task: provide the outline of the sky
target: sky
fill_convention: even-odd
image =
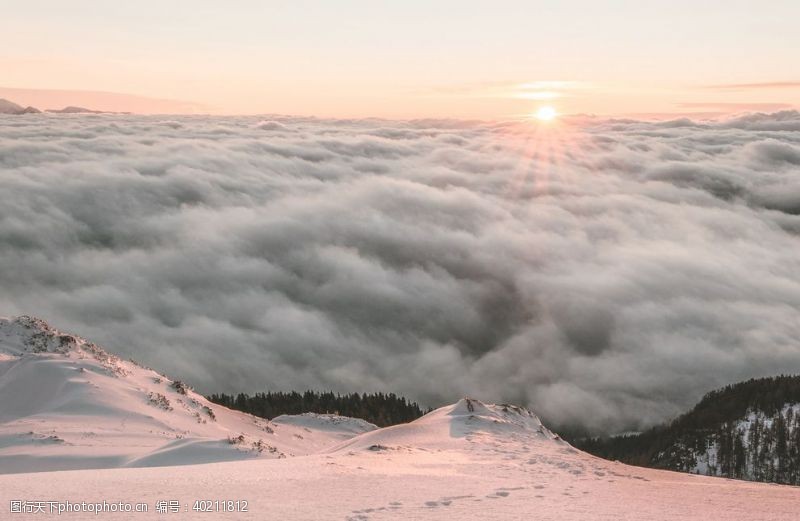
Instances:
[[[385,2],[342,0],[337,2],[173,0],[133,2],[6,0],[0,2],[0,97],[46,109],[79,103],[96,109],[141,112],[236,114],[268,113],[344,117],[510,119],[524,116],[546,103],[562,113],[588,113],[606,115],[714,115],[752,111],[771,111],[800,106],[800,63],[795,57],[800,41],[795,21],[800,17],[800,3],[791,0],[718,2],[705,0],[635,1],[610,0],[522,1],[489,2],[462,0]]]

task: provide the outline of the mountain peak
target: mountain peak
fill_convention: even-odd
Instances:
[[[494,433],[511,430],[536,434],[551,439],[559,439],[557,435],[546,429],[539,418],[532,412],[525,407],[509,404],[487,404],[473,398],[465,397],[454,404],[434,411],[420,418],[417,422],[432,421],[441,416],[449,417],[453,427],[453,432],[460,430],[464,436],[479,430],[488,431]]]
[[[0,337],[3,341],[1,345],[5,353],[19,356],[28,353],[54,353],[65,354],[90,343],[77,336],[64,333],[54,328],[42,319],[26,315],[16,317],[0,317]],[[99,348],[93,345],[93,351]]]

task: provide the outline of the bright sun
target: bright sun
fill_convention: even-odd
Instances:
[[[536,118],[542,121],[551,121],[557,117],[558,115],[557,111],[551,106],[541,106],[535,114]]]

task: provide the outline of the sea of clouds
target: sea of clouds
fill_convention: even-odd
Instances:
[[[191,383],[202,392],[320,389],[397,392],[434,407],[465,395],[528,404],[553,424],[575,424],[602,431],[637,428],[671,417],[694,403],[707,390],[754,376],[800,372],[800,113],[792,111],[703,123],[681,120],[660,123],[582,118],[550,125],[446,121],[327,120],[284,117],[178,117],[33,115],[0,117],[0,315],[32,314]]]

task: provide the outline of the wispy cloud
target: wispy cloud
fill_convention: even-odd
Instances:
[[[677,105],[683,109],[706,109],[717,110],[725,112],[760,111],[774,111],[791,108],[792,104],[782,103],[753,103],[743,102],[739,103],[735,102],[685,102]]]
[[[800,81],[774,81],[772,82],[740,83],[719,84],[707,85],[702,88],[706,89],[725,90],[755,90],[778,89],[800,89]]]
[[[482,82],[453,85],[437,86],[427,90],[427,94],[434,93],[470,97],[513,98],[540,100],[550,100],[568,96],[580,89],[584,89],[589,86],[585,83],[576,81],[554,80],[539,80],[537,81],[514,81]]]

